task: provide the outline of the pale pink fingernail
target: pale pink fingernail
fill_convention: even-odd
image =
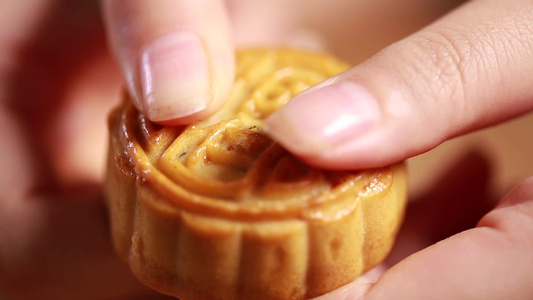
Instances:
[[[357,284],[351,283],[347,285],[329,293],[313,299],[311,300],[362,300],[369,289],[372,287],[373,283]]]
[[[212,99],[210,87],[210,79],[208,59],[201,40],[195,34],[188,32],[178,32],[161,37],[144,49],[141,59],[141,74],[142,105],[149,118],[155,121],[163,121],[191,115],[205,109]]]
[[[277,139],[282,145],[302,153],[311,154],[327,151],[355,139],[371,129],[379,120],[379,108],[377,100],[361,86],[355,83],[346,81],[338,81],[331,84],[296,96],[280,110],[270,116],[265,123],[265,130],[273,137]]]

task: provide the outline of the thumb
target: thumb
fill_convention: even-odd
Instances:
[[[339,300],[344,299],[356,300],[405,299],[488,299],[530,299],[533,292],[533,258],[531,251],[533,244],[531,237],[533,233],[533,176],[518,185],[500,202],[499,206],[482,218],[476,228],[464,231],[429,247],[408,257],[385,272],[375,284],[361,292],[361,286],[351,285],[333,292],[323,299]]]
[[[229,93],[234,75],[234,52],[230,37],[229,23],[223,1],[219,0],[161,0],[155,1],[133,0],[102,0],[103,7],[110,45],[122,69],[129,92],[136,106],[153,121],[166,124],[181,124],[194,122],[206,116],[220,106]]]
[[[265,129],[270,135],[291,151],[310,163],[327,168],[347,168],[374,167],[391,163],[427,151],[449,138],[514,117],[533,108],[533,87],[530,82],[533,75],[533,23],[530,2],[520,1],[471,1],[423,30],[385,49],[365,62],[298,95],[285,106],[266,120]]]

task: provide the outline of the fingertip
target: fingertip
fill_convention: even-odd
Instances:
[[[140,83],[142,92],[141,97],[144,111],[152,121],[163,121],[178,119],[196,114],[201,111],[205,110],[213,99],[210,89],[210,79],[208,58],[199,36],[190,32],[174,32],[158,38],[147,47],[141,51]]]
[[[110,44],[122,70],[127,88],[136,107],[154,122],[180,124],[203,118],[217,109],[229,94],[233,82],[234,72],[234,51],[230,35],[228,17],[223,2],[216,0],[189,1],[183,0],[178,1],[164,0],[155,2],[110,0],[103,1]]]
[[[194,113],[177,118],[173,118],[163,119],[155,121],[152,118],[151,120],[161,125],[168,126],[178,126],[192,124],[202,121],[213,113],[220,107],[220,103],[216,103],[211,106],[196,113]]]
[[[365,134],[378,124],[380,117],[379,105],[375,98],[360,85],[349,81],[336,81],[332,84],[323,86],[298,95],[294,98],[281,109],[270,116],[265,123],[265,131],[285,146],[298,154],[309,158],[321,156]]]
[[[401,140],[406,138],[399,133],[406,128],[405,124],[397,124],[396,118],[391,118],[378,99],[361,84],[344,78],[336,80],[328,80],[296,96],[278,111],[274,113],[265,121],[264,130],[277,142],[307,163],[322,168],[338,170],[347,169],[380,167],[400,161],[408,157],[412,153],[402,148]],[[417,137],[412,137],[413,142]]]

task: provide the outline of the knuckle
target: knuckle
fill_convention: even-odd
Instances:
[[[400,55],[397,59],[396,67],[401,75],[402,84],[407,87],[407,91],[416,101],[417,110],[421,111],[428,124],[434,124],[435,135],[447,137],[454,135],[460,130],[459,126],[463,123],[461,119],[468,115],[467,90],[469,82],[474,79],[471,74],[472,60],[476,50],[472,46],[469,40],[459,33],[439,31],[423,31],[400,43],[394,51]]]
[[[414,55],[418,57],[420,70],[416,70],[421,74],[426,74],[424,79],[428,81],[428,85],[433,87],[434,97],[439,98],[445,97],[455,99],[463,99],[465,95],[466,71],[474,53],[475,49],[471,46],[469,41],[457,33],[441,31],[430,31],[419,34],[412,42],[414,50]]]
[[[523,72],[533,56],[533,3],[527,8],[503,14],[497,18],[459,27],[449,26],[441,26],[436,29],[423,31],[409,38],[401,50],[409,56],[400,57],[409,62],[407,79],[419,81],[411,84],[417,88],[418,97],[425,97],[422,102],[432,104],[438,101],[437,105],[444,108],[442,117],[448,119],[442,124],[450,124],[444,130],[452,135],[458,134],[463,129],[460,124],[467,124],[482,117],[486,113],[493,113],[494,106],[489,103],[498,95],[508,94],[518,80],[523,85]],[[478,99],[488,104],[480,108]],[[516,76],[517,81],[510,81],[508,76]],[[420,95],[420,84],[425,86]]]
[[[520,10],[508,15],[501,21],[500,31],[492,32],[491,39],[495,48],[497,48],[502,54],[500,58],[504,57],[513,65],[521,65],[525,62],[530,61],[533,54],[531,50],[533,47],[533,3],[530,4],[527,9]]]

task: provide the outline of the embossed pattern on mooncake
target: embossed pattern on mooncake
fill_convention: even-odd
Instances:
[[[151,123],[133,107],[129,100],[113,112],[110,122],[111,139],[106,190],[115,249],[141,281],[159,291],[183,299],[301,299],[321,295],[345,284],[383,260],[390,249],[402,218],[405,202],[405,171],[402,164],[371,170],[347,172],[324,171],[311,167],[291,155],[262,132],[263,120],[301,91],[346,69],[347,65],[326,55],[288,50],[250,50],[239,53],[234,89],[226,105],[219,111],[205,120],[192,126],[164,127]]]

